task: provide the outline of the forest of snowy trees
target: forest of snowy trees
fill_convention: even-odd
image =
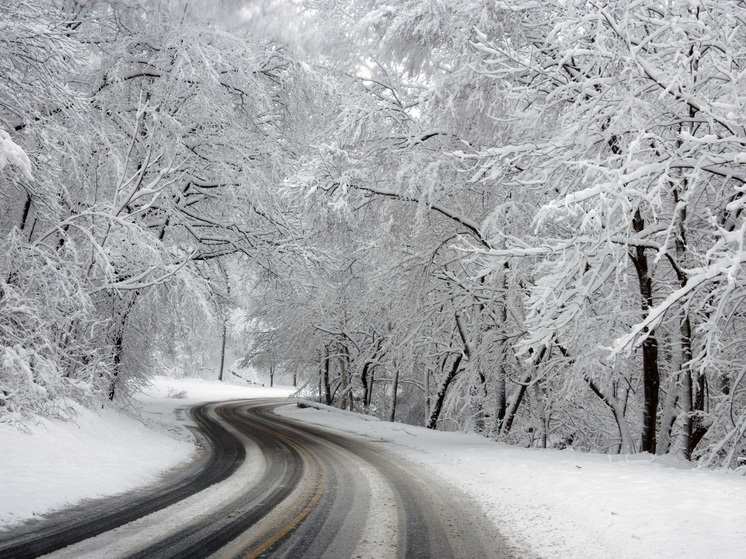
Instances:
[[[746,451],[746,3],[741,0],[459,0],[288,0],[211,3],[146,0],[0,0],[0,421],[22,425],[38,414],[68,417],[70,400],[93,406],[108,400],[122,403],[150,377],[187,361],[198,364],[230,337],[244,352],[244,363],[295,376],[301,393],[331,405],[432,428],[470,430],[509,444],[615,453],[670,453],[709,467],[735,468]]]

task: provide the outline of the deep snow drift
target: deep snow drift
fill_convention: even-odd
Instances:
[[[432,471],[468,493],[513,544],[548,559],[609,558],[673,558],[743,559],[746,546],[746,476],[693,470],[679,463],[647,456],[613,457],[565,451],[520,449],[498,444],[473,435],[436,432],[407,425],[384,422],[338,410],[305,408],[289,405],[277,411],[282,415],[386,442],[385,448],[410,460],[428,465]],[[86,498],[125,491],[154,479],[162,471],[189,458],[194,449],[190,436],[180,423],[181,409],[196,402],[259,397],[286,397],[293,389],[250,387],[197,380],[160,379],[140,398],[143,418],[150,428],[107,409],[99,413],[83,410],[75,423],[43,421],[25,435],[6,425],[0,425],[0,528]]]

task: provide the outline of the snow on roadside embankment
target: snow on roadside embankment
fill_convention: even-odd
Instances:
[[[86,499],[108,496],[140,487],[154,481],[165,471],[188,461],[195,451],[194,441],[179,419],[181,409],[197,402],[288,395],[292,388],[267,389],[203,381],[199,379],[179,380],[160,378],[139,398],[141,408],[139,414],[147,425],[112,409],[92,410],[77,407],[77,415],[72,422],[42,419],[29,427],[29,432],[22,432],[11,426],[0,423],[0,529],[4,528]]]
[[[189,458],[194,448],[189,442],[172,439],[112,410],[103,410],[96,412],[78,407],[74,422],[42,419],[29,427],[29,434],[7,425],[0,425],[0,445],[2,452],[0,469],[0,528],[82,500],[136,488],[152,480],[157,473]]]
[[[280,415],[388,442],[389,449],[405,458],[427,466],[430,470],[471,495],[509,540],[520,549],[533,552],[546,559],[640,559],[650,557],[661,559],[743,559],[746,554],[746,476],[694,470],[683,464],[649,456],[613,457],[568,451],[521,449],[495,443],[475,435],[438,432],[402,424],[374,421],[370,418],[332,409],[317,409],[288,406],[276,410]]]

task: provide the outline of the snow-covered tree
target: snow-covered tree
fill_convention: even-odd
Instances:
[[[740,318],[742,94],[743,36],[738,32],[744,13],[739,3],[697,2],[611,2],[599,7],[585,2],[511,3],[468,2],[457,7],[414,0],[393,5],[376,2],[357,2],[338,24],[359,41],[358,60],[345,59],[358,91],[340,99],[338,116],[294,183],[317,197],[320,193],[348,220],[384,199],[399,206],[377,209],[381,222],[414,207],[413,221],[428,228],[446,265],[430,267],[433,277],[442,279],[438,320],[453,312],[446,338],[454,368],[441,367],[431,411],[436,414],[449,387],[454,388],[451,403],[474,397],[484,387],[497,401],[498,434],[507,438],[517,419],[535,444],[573,444],[579,447],[657,452],[706,453],[727,438],[733,453],[741,410],[726,430],[721,410],[742,398],[733,394],[740,359],[727,350]],[[509,396],[505,391],[505,366],[518,384]],[[602,435],[588,434],[601,418],[608,426]]]
[[[22,197],[2,194],[3,234],[9,235],[3,270],[7,293],[31,301],[24,311],[29,318],[28,344],[14,354],[30,355],[40,347],[31,332],[52,329],[58,339],[42,343],[57,352],[55,376],[86,388],[87,395],[111,397],[142,382],[159,333],[148,328],[173,329],[167,315],[215,317],[211,263],[238,253],[256,257],[278,249],[277,236],[291,237],[274,198],[285,164],[292,156],[292,106],[303,90],[303,69],[275,41],[240,36],[162,4],[102,2],[80,3],[12,3],[2,12],[5,76],[2,86],[2,127],[15,135],[12,142],[3,134],[3,153],[24,172],[3,170],[13,192],[24,193]],[[58,325],[55,311],[75,303],[81,306],[80,312],[61,313],[70,319]],[[33,183],[21,152],[10,148],[22,145],[33,166]],[[19,345],[18,332],[12,329],[2,346]],[[19,309],[7,307],[0,309],[12,323]],[[37,283],[26,280],[34,269]],[[74,287],[76,297],[64,296]]]
[[[667,379],[666,392],[677,391],[682,453],[689,457],[718,415],[718,404],[728,401],[734,362],[719,349],[729,344],[722,328],[739,317],[742,229],[740,203],[743,178],[740,166],[744,126],[741,116],[744,45],[740,30],[745,8],[737,3],[639,2],[612,2],[600,7],[582,2],[556,3],[552,9],[527,10],[522,24],[525,48],[515,48],[515,42],[481,32],[475,46],[484,56],[477,71],[492,78],[503,96],[519,102],[511,116],[523,140],[459,154],[480,166],[481,181],[505,180],[516,189],[539,191],[540,206],[533,217],[533,227],[520,236],[497,229],[495,240],[505,244],[485,252],[502,261],[529,257],[538,259],[527,305],[527,333],[518,346],[526,356],[556,346],[571,371],[583,377],[616,415],[621,404],[613,394],[621,384],[641,382],[640,450],[658,451],[657,436],[670,440],[671,410],[660,410],[661,380]],[[618,363],[639,363],[640,374],[629,378],[627,366],[613,365],[615,356]],[[611,346],[611,359],[599,359],[599,346]],[[667,406],[676,405],[677,395],[667,398]],[[722,387],[707,394],[707,385]]]

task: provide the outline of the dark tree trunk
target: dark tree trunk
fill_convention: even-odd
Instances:
[[[27,194],[22,213],[19,230],[23,231],[25,229],[31,207],[31,197]]]
[[[331,406],[333,398],[332,399],[332,394],[329,375],[330,373],[330,366],[329,349],[326,345],[324,349],[324,354],[322,372],[322,379],[324,390],[325,400],[325,404]]]
[[[464,353],[459,353],[453,362],[450,368],[441,381],[430,413],[426,427],[430,429],[435,429],[444,403],[448,388],[451,383],[458,374],[461,362],[464,356]]]
[[[341,392],[340,401],[340,409],[347,410],[353,411],[353,397],[351,381],[349,370],[350,359],[346,344],[340,342],[339,346],[338,363],[340,371],[340,388]]]
[[[113,374],[109,384],[108,397],[109,401],[114,401],[121,364],[122,352],[123,352],[124,324],[122,324],[117,333],[114,340]]]
[[[114,352],[113,359],[113,373],[112,378],[109,384],[108,397],[110,401],[114,400],[119,379],[121,375],[121,365],[123,353],[123,345],[128,317],[134,306],[139,295],[139,290],[135,290],[132,294],[130,299],[125,303],[125,307],[119,320],[113,341],[113,348]]]
[[[505,378],[505,371],[504,366],[501,362],[498,369],[496,388],[496,427],[498,432],[501,430],[506,417],[507,405],[506,385]]]
[[[502,435],[506,435],[511,430],[513,422],[516,416],[517,412],[525,394],[527,388],[532,378],[530,374],[527,374],[521,381],[520,385],[512,399],[510,405],[507,409],[500,433]]]
[[[373,389],[374,383],[375,373],[374,369],[371,369],[369,379],[369,385],[367,394],[367,398],[364,403],[366,407],[366,410],[370,408],[372,400]]]
[[[690,449],[689,447],[690,457],[708,430],[703,421],[702,415],[705,411],[705,404],[707,388],[707,379],[705,375],[700,373],[696,373],[694,379],[694,407],[695,417],[693,423],[690,440]]]
[[[395,370],[392,389],[392,393],[390,410],[389,419],[391,422],[395,421],[397,406],[398,390],[399,374],[399,370],[396,366]]]
[[[658,346],[655,339],[648,338],[643,344],[643,424],[641,438],[641,452],[655,453],[656,446],[657,410],[658,410],[659,388],[659,373],[657,363]]]
[[[658,344],[654,331],[650,331],[642,344],[643,376],[643,419],[640,451],[655,454],[656,448],[657,410],[658,412],[660,378],[658,364]],[[643,317],[647,317],[649,311],[653,304],[652,289],[652,279],[650,275],[645,247],[637,246],[630,255],[638,277]],[[638,233],[644,230],[645,224],[638,207],[633,218],[633,230]]]
[[[519,384],[519,387],[511,400],[509,405],[506,410],[505,417],[500,433],[501,436],[506,435],[511,429],[519,407],[523,400],[527,388],[533,377],[533,373],[526,373]],[[544,358],[547,354],[547,347],[543,346],[536,357],[534,359],[532,369],[537,369]],[[564,356],[568,356],[566,350],[561,346],[559,346]]]
[[[484,405],[487,395],[487,379],[485,374],[480,370],[478,374],[479,382],[478,386],[472,387],[471,391],[476,401],[476,405],[475,422],[474,426],[477,433],[484,433],[486,420],[489,416],[488,412],[485,410]]]
[[[361,379],[361,384],[363,388],[363,401],[364,411],[367,412],[369,407],[369,400],[370,398],[369,393],[370,389],[369,382],[369,372],[371,369],[371,365],[370,361],[366,361],[362,369],[360,377]]]
[[[224,373],[225,355],[226,347],[227,327],[224,321],[222,330],[221,351],[219,373],[219,381],[224,381]]]
[[[500,359],[497,372],[496,385],[496,429],[498,433],[501,432],[506,415],[507,409],[507,393],[505,363],[506,355],[510,348],[506,341],[501,342],[503,354]],[[507,272],[509,269],[509,265],[506,261],[503,266],[505,272],[502,279],[502,287],[505,299],[502,300],[499,308],[500,326],[504,331],[507,323],[507,302],[506,302],[508,290]]]
[[[624,411],[623,407],[615,397],[607,394],[591,379],[586,376],[584,378],[590,388],[599,399],[609,408],[613,415],[617,425],[621,443],[620,448],[626,454],[630,454],[634,452],[633,443],[628,424],[624,415]]]

